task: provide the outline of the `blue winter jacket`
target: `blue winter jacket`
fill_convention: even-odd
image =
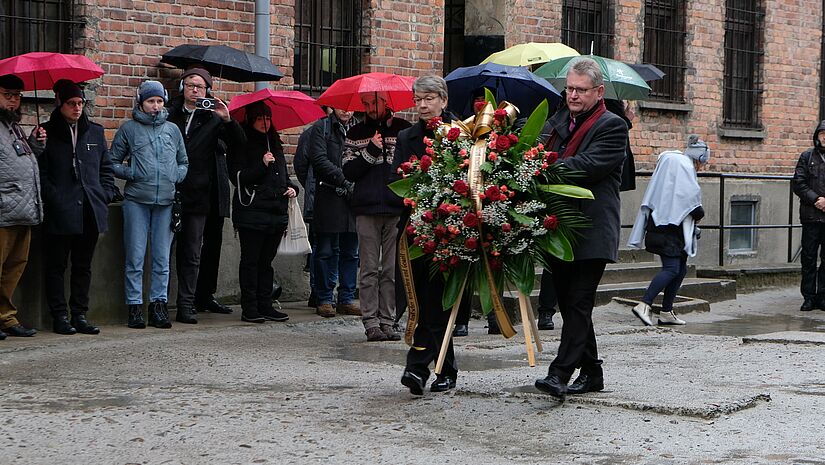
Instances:
[[[185,178],[188,168],[188,161],[184,141],[179,129],[175,124],[166,121],[168,113],[165,108],[155,116],[144,112],[136,106],[133,110],[133,119],[124,123],[115,134],[111,149],[114,173],[116,177],[126,180],[124,195],[126,199],[142,204],[171,205],[175,195],[175,185]]]

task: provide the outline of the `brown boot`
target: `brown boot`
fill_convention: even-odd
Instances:
[[[337,308],[340,313],[344,315],[350,315],[361,316],[362,314],[361,310],[359,306],[353,303],[347,303],[345,304],[339,304]]]
[[[325,318],[330,318],[336,316],[336,311],[332,304],[320,304],[317,308],[316,313],[321,316]]]
[[[391,325],[381,324],[380,327],[381,330],[385,335],[389,341],[401,341],[401,336],[395,331]]]
[[[388,339],[385,333],[378,327],[372,327],[366,329],[365,333],[367,338],[367,341],[372,342],[387,341]]]

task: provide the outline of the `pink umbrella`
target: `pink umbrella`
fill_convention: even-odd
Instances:
[[[76,83],[98,78],[104,74],[104,70],[86,57],[82,55],[65,54],[48,52],[32,52],[0,60],[0,76],[10,74],[15,75],[24,81],[24,90],[34,90],[36,95],[36,90],[46,90],[51,89],[55,82],[61,79],[68,79]],[[38,123],[39,121],[39,106],[36,106]]]
[[[272,110],[272,121],[276,131],[305,125],[317,120],[326,115],[314,99],[298,91],[277,91],[267,88],[255,92],[234,97],[228,107],[231,116],[238,121],[244,121],[246,113],[246,106],[258,102],[263,102]]]
[[[361,111],[365,110],[360,98],[362,94],[379,93],[386,97],[387,104],[394,111],[400,111],[414,106],[412,86],[416,78],[386,73],[373,72],[337,80],[317,100],[318,104],[342,110]]]

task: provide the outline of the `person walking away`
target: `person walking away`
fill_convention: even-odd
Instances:
[[[232,220],[240,241],[241,253],[239,268],[239,279],[241,294],[242,321],[260,323],[267,321],[287,321],[290,316],[275,309],[272,304],[273,274],[272,262],[288,224],[288,204],[290,198],[296,197],[299,189],[289,178],[281,141],[272,124],[271,111],[265,103],[257,102],[246,107],[246,121],[242,126],[246,135],[247,143],[232,150],[229,162],[230,179],[235,185]]]
[[[360,269],[359,282],[360,308],[367,341],[381,341],[400,338],[393,328],[395,308],[395,274],[397,226],[404,202],[386,186],[395,178],[391,168],[394,159],[396,139],[400,131],[410,127],[410,123],[394,116],[387,104],[387,94],[380,92],[361,93],[361,99],[366,115],[365,120],[352,127],[347,134],[344,151],[343,172],[347,180],[355,183],[349,209],[355,217],[359,246]]]
[[[130,328],[143,329],[146,325],[143,316],[143,276],[144,258],[148,240],[151,245],[152,266],[150,284],[148,318],[149,325],[158,328],[171,328],[171,323],[168,317],[167,294],[173,232],[171,227],[173,203],[176,187],[187,175],[188,163],[184,141],[178,127],[167,120],[168,113],[165,106],[169,96],[159,81],[148,80],[139,85],[131,120],[124,123],[115,134],[111,148],[114,174],[118,178],[126,180],[123,203],[125,264],[125,292],[129,315],[128,324]]]
[[[88,322],[86,315],[89,309],[89,292],[92,274],[91,265],[98,238],[108,227],[108,205],[114,195],[114,173],[103,126],[91,121],[85,111],[86,100],[82,89],[71,80],[61,79],[54,84],[56,107],[44,128],[50,136],[44,151],[39,158],[40,175],[45,214],[43,229],[44,236],[45,284],[46,300],[53,319],[53,331],[58,334],[71,335],[79,332],[83,334],[99,334],[99,328]],[[64,279],[68,257],[71,257],[70,296],[67,304],[64,286]]]
[[[16,75],[2,75],[0,79],[0,341],[8,336],[29,337],[36,335],[37,330],[23,326],[17,319],[17,308],[12,302],[12,297],[27,264],[31,238],[31,228],[41,223],[43,218],[38,164],[36,156],[43,152],[47,131],[41,127],[36,127],[27,139],[20,125],[22,114],[20,109],[24,82]]]
[[[552,127],[550,139],[545,145],[550,150],[559,153],[559,163],[582,174],[574,183],[592,190],[594,200],[574,200],[571,204],[591,220],[591,226],[583,231],[573,248],[574,259],[568,262],[552,258],[550,266],[559,307],[564,323],[557,355],[551,363],[546,377],[535,382],[537,388],[562,401],[567,393],[575,394],[603,389],[602,360],[599,360],[592,316],[596,292],[607,262],[617,262],[620,231],[620,207],[619,192],[622,164],[625,158],[627,127],[621,118],[607,111],[604,104],[604,79],[599,67],[592,59],[580,58],[572,65],[567,75],[565,91],[567,107],[559,110],[549,120]],[[581,368],[580,374],[568,388],[567,384],[577,367]]]
[[[797,162],[792,181],[793,190],[800,200],[799,214],[802,225],[801,251],[801,292],[803,300],[800,311],[812,311],[815,307],[825,311],[825,249],[825,119],[816,128],[813,135],[813,147],[802,153]],[[817,257],[820,257],[820,263],[817,268]]]
[[[632,309],[633,314],[646,325],[653,325],[654,315],[659,325],[684,325],[685,321],[677,317],[673,311],[673,302],[687,272],[687,258],[695,256],[697,249],[698,229],[695,225],[705,216],[701,201],[701,191],[696,174],[708,161],[710,152],[706,144],[695,135],[691,135],[688,140],[688,146],[684,153],[679,151],[666,151],[659,156],[656,167],[646,190],[628,242],[628,247],[641,248],[643,242],[646,250],[659,256],[663,267],[652,280],[639,304]],[[652,310],[653,300],[664,290],[661,312],[656,312]]]
[[[239,123],[230,118],[228,109],[224,102],[210,94],[213,79],[206,69],[194,67],[182,72],[179,88],[182,94],[170,101],[168,121],[176,124],[184,138],[189,164],[187,176],[178,187],[182,206],[181,230],[176,236],[176,267],[178,282],[176,321],[188,324],[197,324],[197,309],[219,313],[231,313],[232,309],[217,302],[214,297],[217,278],[222,240],[223,218],[229,216],[229,202],[230,192],[225,153],[220,150],[221,146],[231,147],[244,145],[245,135]],[[199,109],[196,105],[198,98],[214,98],[216,104],[213,110]],[[205,286],[208,280],[210,289],[198,291],[198,284]],[[200,277],[202,267],[204,272],[204,280]],[[208,260],[202,261],[204,252]]]

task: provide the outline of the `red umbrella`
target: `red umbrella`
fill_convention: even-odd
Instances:
[[[246,106],[256,102],[263,102],[272,110],[272,121],[275,129],[279,131],[284,129],[301,126],[312,122],[325,116],[325,112],[319,106],[314,99],[298,91],[276,91],[266,88],[255,92],[234,97],[228,107],[231,116],[238,121],[244,121],[246,112]]]
[[[24,90],[34,90],[36,95],[36,91],[51,89],[55,82],[61,79],[68,79],[76,83],[98,78],[104,74],[104,70],[86,57],[82,55],[65,54],[48,52],[32,52],[0,60],[0,75],[12,74],[22,79],[24,83]],[[39,123],[39,106],[37,106],[37,117]]]
[[[317,103],[342,110],[361,111],[365,110],[360,98],[361,94],[376,93],[381,93],[386,96],[388,107],[395,111],[400,111],[414,106],[412,86],[416,78],[385,73],[373,72],[337,80],[318,98]]]

